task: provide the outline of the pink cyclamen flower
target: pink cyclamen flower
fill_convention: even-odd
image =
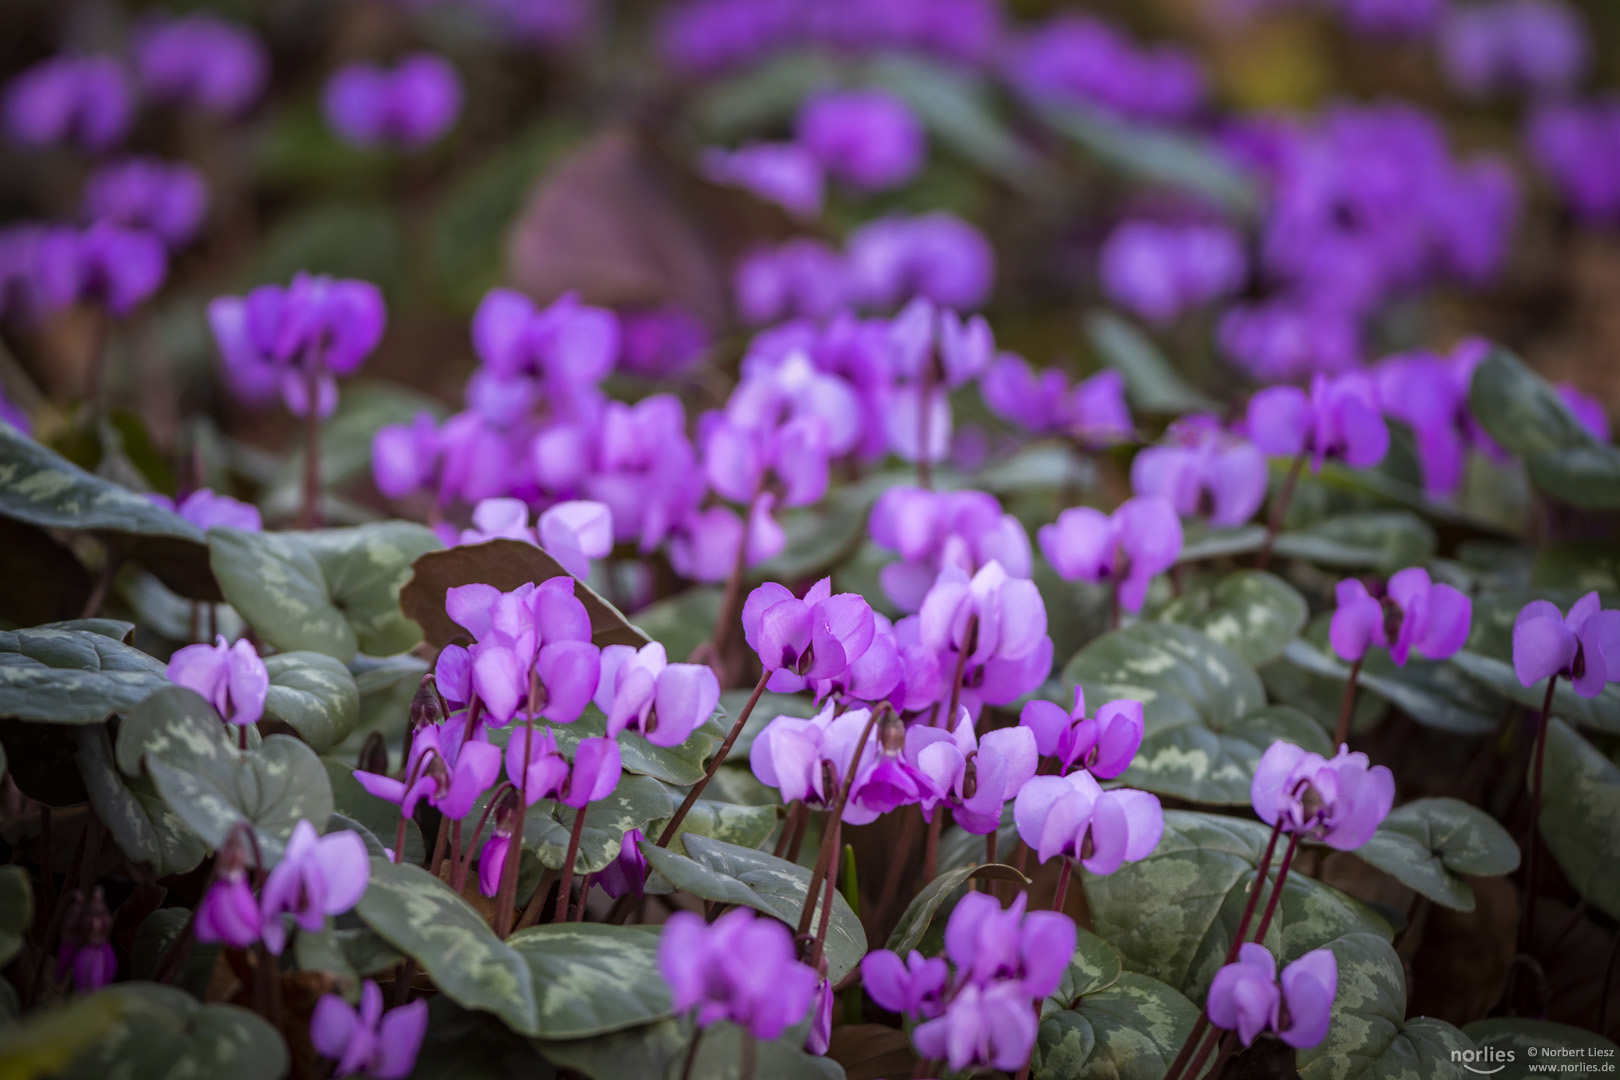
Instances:
[[[610,509],[602,503],[588,500],[571,500],[554,505],[540,514],[537,527],[541,545],[550,554],[573,576],[583,579],[589,576],[590,559],[603,558],[611,552],[613,544],[613,521]]]
[[[815,972],[797,959],[791,933],[783,924],[744,908],[735,908],[707,925],[699,915],[678,911],[665,922],[659,948],[659,967],[671,991],[673,1009],[677,1014],[695,1010],[696,1025],[701,1029],[723,1019],[738,1023],[757,1039],[773,1040],[808,1014],[819,980]]]
[[[171,682],[195,690],[204,697],[227,722],[240,725],[255,724],[263,715],[269,684],[267,667],[246,638],[228,646],[222,634],[213,645],[200,644],[183,647],[172,656],[166,674]]]
[[[1175,507],[1165,498],[1149,495],[1126,500],[1110,516],[1092,507],[1071,507],[1060,514],[1055,523],[1042,527],[1036,535],[1041,549],[1056,572],[1066,580],[1084,580],[1096,583],[1114,582],[1119,592],[1120,605],[1133,613],[1142,608],[1152,577],[1174,565],[1181,552],[1183,533]]]
[[[949,976],[949,967],[945,957],[927,957],[913,949],[905,960],[890,950],[874,950],[866,955],[861,961],[862,985],[869,997],[882,1008],[894,1013],[931,1019],[943,1013],[945,993]]]
[[[1513,635],[1513,662],[1518,679],[1527,687],[1549,677],[1565,677],[1580,696],[1591,698],[1601,693],[1608,682],[1620,681],[1620,610],[1603,610],[1598,593],[1594,591],[1574,602],[1566,616],[1553,604],[1542,599],[1528,603],[1516,618]]]
[[[745,602],[741,616],[747,643],[759,656],[766,669],[785,677],[779,685],[774,675],[772,686],[789,693],[803,685],[802,680],[831,679],[843,673],[850,663],[868,650],[877,629],[871,608],[861,596],[852,593],[832,594],[830,577],[814,584],[801,601],[781,584],[768,582],[755,589]]]
[[[1095,717],[1086,717],[1084,689],[1076,684],[1073,709],[1067,712],[1053,702],[1037,699],[1025,703],[1019,724],[1033,733],[1039,754],[1044,757],[1055,756],[1066,773],[1078,765],[1100,779],[1114,779],[1128,768],[1142,742],[1144,727],[1143,708],[1140,702],[1127,699],[1110,701],[1099,708]]]
[[[1223,431],[1217,419],[1206,415],[1191,415],[1171,423],[1165,443],[1145,448],[1132,460],[1131,475],[1133,489],[1138,496],[1161,496],[1169,500],[1180,516],[1206,515],[1212,526],[1227,527],[1245,524],[1254,514],[1265,497],[1268,474],[1265,456],[1250,441]]]
[[[820,215],[824,199],[824,178],[821,164],[812,153],[798,143],[758,143],[731,151],[712,149],[706,151],[702,159],[703,173],[713,182],[742,188],[761,199],[778,205],[797,218],[814,219]]]
[[[1208,997],[1208,1016],[1217,1028],[1237,1031],[1244,1046],[1249,1046],[1260,1033],[1269,1030],[1293,1048],[1305,1049],[1318,1045],[1327,1033],[1339,981],[1335,954],[1327,948],[1310,951],[1284,968],[1279,981],[1274,956],[1259,943],[1247,942],[1240,947],[1238,960],[1220,969],[1213,978]]]
[[[361,1073],[379,1080],[402,1080],[412,1073],[428,1025],[428,1002],[421,999],[384,1012],[382,992],[373,981],[367,980],[362,984],[359,1009],[354,1008],[336,993],[324,994],[317,1004],[310,1021],[310,1039],[317,1053],[336,1062],[332,1075],[339,1077]]]
[[[266,877],[261,896],[263,942],[271,953],[279,956],[287,940],[283,914],[291,914],[301,928],[316,933],[324,928],[326,916],[343,914],[354,907],[368,887],[370,863],[364,842],[358,834],[347,830],[320,837],[308,820],[301,820],[295,827],[280,861]]]
[[[16,75],[5,87],[3,106],[7,130],[13,141],[30,147],[74,143],[89,151],[105,151],[123,140],[135,115],[135,91],[122,63],[113,57],[62,55],[37,64]]]
[[[623,837],[619,854],[608,866],[598,873],[597,882],[609,896],[616,899],[629,894],[641,897],[646,880],[648,863],[639,846],[646,838],[638,827],[627,831]]]
[[[1392,772],[1384,766],[1371,766],[1367,755],[1341,746],[1335,758],[1327,759],[1286,742],[1277,740],[1261,756],[1251,786],[1251,799],[1255,812],[1263,822],[1305,839],[1318,840],[1340,850],[1354,850],[1367,842],[1392,808],[1395,790]]]
[[[424,798],[449,819],[458,820],[465,817],[478,797],[494,783],[500,772],[501,750],[478,737],[463,742],[457,733],[447,736],[445,726],[430,726],[415,732],[405,770],[405,780],[358,770],[352,775],[370,794],[399,805],[403,816],[412,818],[419,802]]]
[[[622,758],[616,739],[605,737],[580,739],[572,763],[563,757],[549,728],[537,730],[531,739],[527,728],[514,729],[508,745],[505,761],[507,777],[524,795],[527,804],[532,805],[542,799],[553,799],[576,809],[581,809],[612,794],[622,776]]]
[[[1036,772],[1038,761],[1035,736],[1027,727],[1000,728],[977,738],[971,716],[961,708],[953,731],[917,723],[906,732],[905,756],[922,785],[922,807],[925,818],[931,820],[940,804],[951,806],[954,821],[967,831],[982,835],[998,828],[1004,806]]]
[[[531,582],[504,593],[490,585],[478,583],[447,589],[446,608],[450,618],[472,633],[476,643],[467,650],[453,645],[444,651],[457,660],[455,672],[465,671],[465,679],[452,677],[441,687],[448,700],[470,702],[474,691],[484,705],[486,719],[497,725],[506,724],[533,700],[535,713],[560,724],[576,721],[597,690],[601,651],[591,642],[590,616],[574,594],[575,582],[572,577],[556,577],[536,585]]]
[[[1412,650],[1431,660],[1446,659],[1465,645],[1471,625],[1471,600],[1452,586],[1433,583],[1424,568],[1410,567],[1395,574],[1390,580],[1384,604],[1373,598],[1359,579],[1342,580],[1335,589],[1338,605],[1330,625],[1330,640],[1337,654],[1348,662],[1360,661],[1372,645],[1388,645],[1396,665],[1404,666]]]
[[[34,287],[41,306],[50,311],[81,303],[97,304],[121,319],[158,292],[168,275],[168,255],[159,237],[143,229],[130,228],[107,221],[98,221],[81,231],[69,226],[47,228],[39,235],[33,250]]]
[[[712,669],[705,664],[669,664],[664,646],[654,641],[638,650],[626,645],[610,645],[602,650],[600,682],[594,700],[607,719],[607,734],[614,737],[631,727],[653,744],[668,747],[679,746],[711,716],[720,698],[720,686]]]
[[[1011,578],[1029,578],[1032,572],[1032,550],[1026,530],[1015,516],[1004,513],[997,499],[981,491],[935,492],[918,487],[903,485],[886,489],[873,506],[869,527],[874,544],[900,554],[902,560],[884,566],[879,577],[887,596],[904,611],[917,611],[945,565],[953,565],[970,576],[991,561],[999,562]]]
[[[238,115],[257,102],[267,79],[269,63],[264,46],[252,31],[236,23],[204,13],[149,22],[138,31],[133,51],[144,91],[157,101],[191,104],[222,115]]]
[[[1126,221],[1117,226],[1104,244],[1101,255],[1101,272],[1104,289],[1110,299],[1154,323],[1168,323],[1185,311],[1232,294],[1242,285],[1248,267],[1241,239],[1232,229],[1220,224],[1171,225],[1148,221]]]
[[[196,908],[195,935],[199,942],[221,943],[237,948],[245,948],[259,941],[263,931],[263,916],[244,872],[238,869],[216,878]]]
[[[869,737],[858,762],[854,752],[871,713],[866,708],[838,712],[830,701],[815,717],[808,719],[781,715],[766,725],[750,747],[750,768],[763,784],[778,789],[783,802],[802,801],[812,806],[831,807],[847,777],[854,771],[849,802],[845,805],[842,820],[850,824],[868,824],[890,807],[861,798],[863,783],[876,775],[880,756],[877,738]]]
[[[155,504],[172,511],[204,531],[217,526],[256,532],[263,529],[261,512],[254,505],[205,489],[197,489],[178,501],[156,493],[147,494],[147,498]]]
[[[1376,386],[1368,375],[1355,373],[1335,377],[1319,374],[1312,378],[1309,394],[1294,386],[1274,386],[1257,392],[1249,403],[1246,420],[1251,438],[1262,451],[1274,455],[1296,456],[1309,453],[1315,471],[1328,459],[1341,459],[1355,467],[1371,467],[1382,461],[1389,447],[1389,431],[1380,409]]]
[[[1103,791],[1089,772],[1075,771],[1063,777],[1037,776],[1024,785],[1015,799],[1014,816],[1020,837],[1035,850],[1042,864],[1058,854],[1073,857],[1094,874],[1112,874],[1126,861],[1139,861],[1152,853],[1163,833],[1163,811],[1156,796],[1126,787]]]
[[[926,155],[926,140],[922,126],[905,102],[883,90],[857,90],[819,94],[809,99],[800,110],[796,126],[800,141],[831,175],[860,189],[875,191],[903,185],[919,172]]]
[[[98,169],[87,182],[84,199],[84,212],[90,220],[107,221],[129,228],[143,229],[158,235],[172,250],[192,241],[201,227],[208,208],[208,187],[200,171],[186,164],[171,164],[154,157],[135,157],[111,163]]]
[[[462,85],[455,68],[442,58],[428,52],[408,57],[392,70],[365,63],[350,64],[335,74],[328,83],[322,98],[327,122],[340,137],[359,146],[394,144],[414,150],[439,140],[455,123],[462,106]]]

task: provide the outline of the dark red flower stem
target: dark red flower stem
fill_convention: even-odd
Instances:
[[[1257,557],[1256,568],[1262,570],[1267,569],[1271,558],[1275,537],[1281,529],[1286,511],[1296,487],[1308,454],[1308,449],[1302,449],[1292,463],[1276,499],[1273,503],[1268,520],[1266,535]]]
[[[835,848],[841,829],[841,818],[865,747],[878,719],[891,707],[886,702],[872,709],[851,757],[850,764],[828,816],[817,861],[807,888],[804,907],[801,913],[797,933],[801,939],[809,932],[816,901],[818,887],[822,881],[822,874],[836,878],[834,866]]]
[[[300,526],[305,529],[319,529],[322,524],[320,457],[321,437],[321,419],[316,404],[319,391],[320,363],[311,364],[307,379],[307,396],[305,422],[305,455],[303,474],[303,502]]]
[[[1063,858],[1058,880],[1051,907],[1051,911],[1062,912],[1073,869],[1073,860],[1065,856]]]
[[[1286,878],[1298,846],[1299,833],[1291,833],[1289,842],[1279,867],[1278,877],[1255,933],[1254,941],[1262,943],[1282,896]]]
[[[1544,765],[1546,737],[1551,718],[1551,710],[1558,676],[1555,672],[1549,679],[1540,714],[1533,754],[1531,774],[1531,801],[1532,811],[1526,868],[1526,896],[1519,936],[1519,952],[1528,953],[1533,934],[1538,895],[1540,863],[1540,846],[1539,822],[1542,813],[1544,796]]]
[[[511,841],[503,867],[495,907],[495,933],[503,940],[510,934],[515,916],[516,890],[527,809],[532,804],[528,798],[529,758],[533,751],[533,723],[538,697],[538,675],[531,667],[524,732],[523,777],[520,787],[521,803]]]
[[[566,922],[574,874],[575,862],[577,858],[584,824],[589,804],[577,809],[571,831],[564,862],[561,871],[561,880],[552,919],[553,923]]]
[[[820,972],[820,963],[829,929],[831,912],[837,878],[837,858],[841,842],[841,822],[835,819],[831,824],[831,863],[827,866],[822,901],[822,906],[814,940],[810,950],[807,962],[813,971]]]
[[[1352,664],[1343,696],[1333,742],[1334,750],[1346,743],[1349,736],[1360,672],[1364,659],[1364,655]]]
[[[772,672],[766,670],[761,676],[750,697],[740,712],[730,731],[722,742],[703,777],[691,789],[658,838],[656,846],[665,848],[676,834],[682,822],[725,760],[731,748],[743,729],[755,706],[765,690]]]

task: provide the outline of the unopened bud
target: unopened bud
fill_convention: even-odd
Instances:
[[[891,756],[896,756],[903,752],[907,727],[902,719],[891,711],[886,711],[886,715],[879,721],[878,732],[880,744],[884,752]]]
[[[389,757],[386,742],[380,732],[373,730],[367,734],[358,754],[357,771],[383,775],[388,773]]]
[[[497,805],[494,816],[496,832],[511,835],[515,830],[522,810],[520,794],[515,788],[508,786]]]
[[[440,723],[444,717],[433,674],[428,673],[423,675],[421,682],[413,697],[410,715],[413,728],[419,729]]]
[[[976,754],[969,756],[965,764],[962,785],[962,796],[964,800],[973,798],[977,791],[977,777]]]

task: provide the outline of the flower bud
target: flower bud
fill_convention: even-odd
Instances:
[[[412,727],[418,729],[440,723],[444,717],[432,672],[423,675],[419,686],[413,697],[410,714]]]

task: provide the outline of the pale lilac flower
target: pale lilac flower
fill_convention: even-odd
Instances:
[[[803,219],[814,219],[821,214],[824,198],[824,179],[821,164],[811,152],[798,143],[758,143],[730,151],[712,148],[704,152],[702,162],[704,175],[715,183],[739,187],[765,201],[777,204],[794,216]]]
[[[694,314],[683,308],[672,304],[654,308],[628,310],[620,313],[622,340],[622,366],[626,371],[652,378],[668,378],[688,371],[701,361],[712,344],[712,335],[708,326]]]
[[[380,493],[392,498],[400,498],[431,485],[439,464],[440,442],[437,422],[430,412],[422,411],[408,424],[388,425],[379,428],[373,438],[372,449],[373,478]]]
[[[75,992],[81,995],[91,994],[111,983],[117,975],[117,956],[108,940],[112,930],[113,918],[106,904],[103,889],[96,885],[87,901],[80,890],[74,888],[69,895],[67,911],[62,923],[61,941],[56,964],[56,980],[61,983],[71,970]]]
[[[1218,323],[1216,337],[1222,353],[1254,378],[1263,380],[1292,379],[1316,373],[1344,372],[1359,366],[1362,350],[1362,329],[1356,314],[1333,305],[1314,301],[1274,300],[1265,302],[1240,304],[1228,308]]]
[[[349,64],[331,77],[324,91],[323,104],[328,125],[342,138],[357,145],[395,144],[413,150],[438,141],[455,123],[462,106],[462,86],[454,66],[432,53],[419,53],[408,57],[391,69],[363,63]]]
[[[1028,1063],[1035,1043],[1038,1022],[1029,998],[1015,982],[998,982],[985,987],[972,983],[965,986],[954,996],[943,1015],[918,1025],[912,1037],[919,1054],[929,1058],[943,1058],[953,1072],[959,1072],[974,1064],[990,1066],[1012,1074]]]
[[[781,505],[788,507],[811,505],[823,498],[829,481],[829,427],[819,416],[805,415],[789,419],[774,427],[744,426],[725,413],[710,413],[699,423],[705,475],[715,492],[731,501],[747,504],[768,487],[780,494]]]
[[[201,173],[189,165],[168,163],[153,157],[133,157],[102,166],[88,180],[84,198],[84,212],[90,219],[148,231],[157,235],[173,250],[193,240],[200,229],[208,209],[208,187]]]
[[[1066,580],[1086,580],[1094,583],[1115,582],[1122,608],[1133,612],[1141,610],[1151,578],[1173,566],[1181,551],[1183,534],[1175,508],[1168,500],[1157,496],[1137,496],[1121,504],[1110,516],[1092,507],[1072,507],[1062,512],[1055,523],[1042,527],[1036,535],[1042,552],[1058,574]]]
[[[760,248],[743,257],[736,267],[733,284],[736,305],[743,320],[755,325],[772,323],[789,318],[823,319],[832,315],[856,296],[848,264],[842,256],[820,241],[800,237],[773,248]]]
[[[327,993],[315,1004],[310,1023],[310,1041],[318,1054],[335,1062],[332,1075],[338,1077],[362,1073],[377,1080],[403,1080],[412,1073],[428,1025],[428,1001],[420,999],[384,1012],[382,993],[374,981],[366,980],[362,983],[359,1009],[354,1008],[336,993]]]
[[[1442,66],[1452,86],[1471,98],[1482,98],[1506,91],[1525,91],[1541,94],[1569,91],[1585,71],[1589,58],[1588,35],[1575,8],[1555,0],[1493,0],[1481,4],[1451,4],[1440,27],[1437,45]]]
[[[642,895],[648,871],[648,863],[639,846],[646,838],[640,829],[636,828],[626,832],[623,837],[619,854],[608,866],[598,873],[597,880],[607,895],[615,899],[630,894],[638,897]]]
[[[621,334],[618,317],[611,311],[582,303],[576,293],[567,293],[542,310],[528,296],[510,289],[493,289],[483,298],[474,316],[471,335],[481,365],[467,385],[467,404],[501,427],[510,427],[528,418],[534,407],[544,399],[555,417],[576,421],[597,410],[595,386],[612,371],[620,352]]]
[[[196,908],[195,935],[198,941],[208,943],[222,943],[237,948],[247,948],[260,940],[263,930],[263,916],[243,871],[238,869],[219,877],[211,884]]]
[[[1114,229],[1101,251],[1101,271],[1104,290],[1113,301],[1155,323],[1167,323],[1186,311],[1234,294],[1242,284],[1248,267],[1240,238],[1233,230],[1218,224],[1169,225],[1146,221],[1126,221]]]
[[[725,1019],[743,1026],[755,1039],[773,1040],[808,1014],[819,980],[815,972],[796,958],[792,935],[781,923],[739,906],[707,925],[699,915],[678,911],[665,922],[659,948],[659,967],[671,990],[673,1011],[684,1014],[695,1010],[694,1020],[700,1029]]]
[[[1153,853],[1163,833],[1163,811],[1156,796],[1127,787],[1103,791],[1089,772],[1079,770],[1062,777],[1040,775],[1028,781],[1016,795],[1014,816],[1019,835],[1036,853],[1041,863],[1062,854],[1073,858],[1089,871],[1100,876],[1113,873],[1125,862],[1138,861]]]
[[[326,916],[343,914],[353,908],[365,892],[369,882],[370,862],[363,839],[353,831],[341,831],[321,837],[307,820],[297,822],[280,862],[267,874],[262,891],[263,942],[272,954],[280,955],[287,939],[282,915],[292,914],[300,928],[316,933],[324,928]]]
[[[145,92],[156,100],[189,104],[224,115],[239,115],[258,100],[267,79],[269,64],[265,49],[253,32],[238,24],[207,14],[195,14],[177,18],[152,21],[139,30],[135,44],[135,58]]]
[[[457,820],[466,817],[478,797],[490,788],[500,773],[501,751],[480,734],[464,741],[460,732],[445,726],[430,726],[415,732],[405,768],[405,780],[359,770],[353,776],[371,795],[399,805],[402,816],[412,818],[419,802],[424,798],[447,818]]]
[[[904,961],[894,952],[880,949],[868,953],[861,961],[862,986],[870,998],[882,1008],[897,1014],[931,1019],[941,1014],[944,1008],[944,999],[950,972],[945,957],[927,957],[913,949]]]
[[[672,568],[684,578],[705,583],[719,583],[727,580],[735,567],[738,550],[744,539],[744,521],[734,510],[725,506],[714,506],[705,510],[692,512],[678,521],[668,538],[668,554]],[[774,495],[766,493],[754,500],[748,523],[745,565],[752,568],[778,555],[786,544],[785,533],[773,517]]]
[[[878,738],[869,737],[858,761],[854,753],[871,713],[865,708],[836,713],[831,701],[811,719],[779,715],[762,730],[750,748],[750,768],[763,784],[778,789],[783,802],[801,801],[820,808],[833,805],[845,779],[854,770],[850,797],[843,810],[842,821],[854,825],[869,823],[892,807],[883,801],[883,792],[872,792],[879,798],[867,798],[863,786],[874,781],[885,789],[893,788],[893,779],[884,768],[887,756],[880,751]]]
[[[940,805],[952,808],[954,822],[970,833],[982,834],[994,831],[1000,824],[1003,807],[1036,772],[1038,757],[1035,734],[1024,726],[988,731],[981,740],[975,733],[973,720],[964,707],[956,718],[953,730],[916,723],[906,733],[905,756],[922,786],[922,810],[930,821]]]
[[[535,530],[529,526],[529,506],[519,498],[497,497],[480,500],[471,513],[473,527],[462,531],[456,541],[460,545],[478,544],[495,539],[513,539],[532,544],[538,543]]]
[[[8,133],[18,144],[40,147],[72,142],[89,151],[105,151],[120,142],[128,131],[135,113],[134,90],[122,64],[111,56],[60,56],[40,62],[16,75],[5,87],[3,106]]]
[[[986,369],[980,384],[981,393],[990,412],[1032,433],[1066,434],[1088,449],[1100,449],[1131,437],[1135,426],[1125,399],[1124,377],[1117,371],[1103,370],[1070,388],[1066,375],[1057,369],[1045,369],[1037,375],[1022,357],[1004,352]]]
[[[1286,742],[1277,740],[1261,756],[1251,786],[1251,803],[1262,821],[1305,839],[1318,840],[1340,850],[1354,850],[1369,840],[1393,805],[1394,783],[1392,772],[1384,766],[1371,766],[1366,755],[1341,746],[1335,758],[1327,759]]]
[[[1094,717],[1087,717],[1083,687],[1076,684],[1073,709],[1067,712],[1052,702],[1036,699],[1024,704],[1019,724],[1033,733],[1040,756],[1056,758],[1065,774],[1077,765],[1100,779],[1114,779],[1129,767],[1142,741],[1144,729],[1142,702],[1126,699],[1111,701],[1101,706]]]
[[[1210,986],[1207,1009],[1211,1022],[1220,1029],[1237,1031],[1243,1044],[1248,1047],[1260,1033],[1270,1030],[1290,1046],[1302,1049],[1317,1046],[1326,1035],[1339,982],[1335,953],[1325,947],[1305,954],[1285,967],[1278,980],[1275,960],[1269,950],[1256,942],[1242,943],[1237,961],[1218,970]]]
[[[263,529],[261,513],[254,505],[205,489],[197,489],[178,502],[158,493],[148,493],[147,498],[155,504],[171,511],[205,531],[216,526],[256,532]]]
[[[1531,116],[1524,139],[1538,168],[1551,179],[1577,217],[1584,223],[1610,225],[1620,218],[1620,98],[1610,94],[1586,100],[1561,100],[1542,105]]]
[[[1427,572],[1418,566],[1400,571],[1390,579],[1384,604],[1373,598],[1359,579],[1341,580],[1336,589],[1338,605],[1330,626],[1330,640],[1337,654],[1348,662],[1360,661],[1372,645],[1388,645],[1396,665],[1404,666],[1412,650],[1433,661],[1448,658],[1466,643],[1471,623],[1471,600],[1450,585],[1432,583]]]
[[[668,663],[664,645],[654,641],[638,650],[626,645],[609,645],[602,650],[601,675],[595,697],[596,704],[606,717],[607,735],[614,736],[631,727],[656,746],[679,746],[712,715],[720,697],[720,687],[712,668],[702,664]]]
[[[527,805],[549,798],[580,810],[612,794],[622,776],[622,757],[616,740],[610,737],[583,738],[576,747],[574,760],[570,762],[560,754],[550,728],[541,728],[531,737],[527,728],[515,728],[506,750],[506,776],[519,791],[524,792]]]
[[[944,566],[952,564],[970,576],[992,560],[999,563],[1012,578],[1028,578],[1032,571],[1032,553],[1027,533],[1017,518],[1004,512],[995,497],[980,491],[937,492],[902,484],[885,490],[873,506],[869,527],[874,544],[900,554],[901,560],[883,567],[879,577],[888,598],[904,611],[917,611]]]
[[[857,290],[869,306],[890,309],[919,296],[956,310],[973,310],[987,299],[994,280],[995,255],[981,231],[957,217],[942,212],[910,218],[890,217],[863,225],[850,234],[846,249],[850,272]]]
[[[778,583],[765,583],[754,590],[745,602],[741,616],[746,640],[767,670],[809,680],[830,679],[839,675],[871,645],[876,629],[873,613],[864,598],[852,593],[832,594],[830,578],[824,578],[810,589],[802,600]],[[799,688],[784,681],[784,693]]]
[[[1250,401],[1247,414],[1249,432],[1256,445],[1267,454],[1293,456],[1309,453],[1315,471],[1328,459],[1341,459],[1353,466],[1367,468],[1382,462],[1389,445],[1388,427],[1380,410],[1376,387],[1370,378],[1358,373],[1334,378],[1318,375],[1313,378],[1309,394],[1294,386],[1274,386],[1258,391]]]
[[[1182,518],[1202,514],[1216,527],[1231,527],[1247,523],[1258,509],[1267,491],[1268,471],[1265,455],[1246,439],[1223,431],[1216,418],[1201,413],[1180,418],[1169,426],[1164,443],[1142,449],[1131,462],[1132,488],[1138,496],[1159,496],[1168,500]]]
[[[611,512],[603,503],[586,500],[572,500],[556,504],[542,512],[537,523],[541,546],[571,574],[582,580],[589,576],[589,560],[606,556],[611,552],[613,543],[613,526]]]
[[[1586,698],[1598,696],[1608,682],[1620,681],[1620,611],[1602,609],[1598,592],[1591,592],[1577,600],[1565,616],[1553,603],[1538,599],[1524,606],[1515,622],[1513,636],[1513,659],[1516,674],[1523,685],[1530,686],[1545,678],[1561,676],[1569,680],[1577,693]]]
[[[558,723],[568,723],[578,718],[597,690],[599,671],[599,649],[591,643],[590,617],[574,593],[575,581],[570,577],[556,577],[536,585],[530,582],[506,593],[482,582],[448,589],[445,608],[452,619],[474,636],[474,645],[468,650],[470,687],[484,704],[487,720],[497,725],[505,724],[533,699],[536,713]]]
[[[874,191],[901,186],[914,177],[924,163],[927,147],[922,126],[905,102],[885,91],[871,89],[822,93],[807,99],[797,118],[798,140],[832,176],[862,190]]]
[[[221,634],[214,645],[197,644],[184,647],[172,655],[166,674],[171,682],[194,690],[204,697],[227,722],[240,725],[254,724],[262,717],[269,685],[269,676],[265,665],[250,642],[243,638],[229,645]]]

